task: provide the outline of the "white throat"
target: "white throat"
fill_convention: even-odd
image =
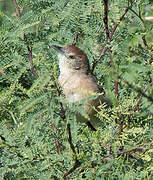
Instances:
[[[70,68],[69,67],[67,61],[68,61],[66,56],[62,55],[63,54],[58,54],[59,64],[60,74],[70,74],[74,72],[74,70]]]

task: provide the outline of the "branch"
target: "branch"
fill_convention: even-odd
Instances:
[[[104,19],[103,19],[104,21],[105,31],[108,44],[110,41],[109,33],[108,22],[108,0],[104,0]],[[118,94],[118,83],[115,79],[115,95],[117,98]],[[113,60],[111,53],[111,52],[109,49],[110,55],[110,60],[112,68],[115,69],[114,63]]]
[[[94,61],[92,66],[91,69],[92,74],[96,66],[100,59],[102,59],[104,57],[107,50],[107,49],[108,48],[104,47],[101,54],[98,59]]]
[[[150,149],[152,149],[152,147],[148,148],[140,147],[136,147],[136,148],[128,150],[118,151],[117,156],[124,155],[128,155],[126,154],[133,153],[139,151],[140,152],[144,152]]]
[[[109,35],[108,20],[108,0],[104,0],[104,16],[103,20],[104,22],[105,30],[107,41],[108,43],[110,40]],[[97,60],[95,61],[94,62],[91,69],[91,72],[93,72],[96,66],[99,61],[105,54],[107,50],[107,49],[108,48],[104,47],[101,54]]]
[[[17,0],[14,0],[15,7],[17,10],[18,18],[21,19],[21,16],[20,9],[16,1]]]
[[[39,76],[34,69],[34,67],[32,57],[32,51],[28,45],[27,46],[28,51],[29,55],[30,61],[31,70],[38,80]],[[24,34],[24,36],[25,36],[25,35]]]
[[[136,105],[134,106],[133,111],[135,112],[139,105],[140,105],[143,95],[142,95],[141,95]],[[153,82],[152,82],[148,84],[145,88],[143,92],[143,94],[149,89],[149,87],[153,85]]]
[[[55,143],[56,147],[56,150],[58,154],[61,154],[62,150],[61,149],[61,145],[57,139],[58,138],[54,138]],[[58,130],[55,125],[51,125],[51,129],[56,131],[56,134]]]
[[[145,92],[140,89],[141,88],[136,87],[128,82],[129,81],[124,80],[120,75],[119,76],[117,72],[114,72],[114,75],[117,76],[115,77],[119,79],[126,84],[131,88],[135,90],[136,92],[140,93],[143,97],[147,98],[150,102],[153,102],[153,98],[152,97],[145,94]],[[149,83],[151,85],[149,85],[150,87],[153,83],[153,82]]]
[[[141,95],[137,103],[133,108],[133,112],[130,114],[129,114],[127,118],[128,118],[127,129],[129,129],[130,123],[130,119],[133,114],[139,106],[143,97],[147,98],[150,102],[153,102],[153,98],[152,97],[145,94],[145,93],[149,88],[149,87],[153,85],[153,82],[149,83],[143,91],[139,88],[134,86],[135,85],[130,84],[129,82],[125,80],[119,75],[118,74],[117,72],[114,72],[114,75],[119,79],[126,84],[131,88],[135,90],[137,92],[141,94]],[[120,125],[120,129],[121,131],[121,127]]]
[[[144,20],[142,18],[140,12],[139,14],[136,12],[130,7],[129,10],[133,12],[142,22],[143,24],[144,22]]]
[[[61,107],[60,117],[64,120],[66,116],[65,115],[65,110],[63,105],[62,102],[59,102],[59,103]],[[61,95],[61,90],[56,83],[56,79],[54,84],[57,90],[57,93],[60,98]]]
[[[118,94],[118,83],[116,79],[115,81],[115,95],[117,98]],[[110,54],[110,58],[111,66],[115,71],[115,68],[112,56],[110,51],[109,49]]]
[[[37,73],[34,68],[32,57],[32,50],[29,45],[27,45],[28,55],[29,53],[30,62],[31,70],[36,77],[37,78],[39,78],[39,75]],[[61,154],[61,146],[58,140],[57,139],[53,139],[55,140],[55,143],[58,155],[59,154]],[[17,10],[18,16],[20,20],[21,18],[21,16],[20,9],[16,1],[17,0],[14,0],[15,7]],[[24,40],[27,44],[27,38],[24,32]]]
[[[70,145],[70,147],[72,150],[74,154],[75,158],[75,162],[73,166],[70,170],[63,174],[63,178],[66,179],[66,177],[77,169],[81,164],[81,163],[77,158],[75,148],[72,142],[72,138],[71,133],[70,124],[67,124],[68,137],[68,141]]]
[[[114,34],[114,33],[121,22],[126,14],[127,14],[128,11],[132,5],[132,3],[136,0],[134,0],[132,1],[130,7],[128,4],[128,6],[125,10],[123,14],[120,18],[119,22],[117,23],[116,24],[112,30],[111,34],[109,36],[109,41],[111,41]],[[105,54],[108,49],[107,47],[104,47],[101,54],[99,58],[95,61],[94,62],[91,69],[91,72],[93,72],[97,64],[101,58],[105,56]],[[105,31],[106,29],[108,32],[107,33],[107,35],[109,31],[108,30],[107,28],[108,22],[106,25],[104,22],[105,27]],[[106,9],[108,8],[106,5],[105,9],[106,7],[105,11],[109,11]],[[106,12],[105,17],[107,14]],[[107,0],[103,0],[105,1]]]
[[[57,139],[53,139],[55,140],[56,149],[58,154],[61,154],[61,146],[58,140]]]
[[[30,60],[30,62],[31,70],[36,77],[37,79],[39,76],[34,69],[34,67],[32,57],[32,52],[31,48],[27,45],[28,52]],[[18,14],[18,18],[21,19],[21,16],[20,9],[16,1],[17,0],[14,0],[14,4]],[[24,41],[27,42],[27,39],[25,33],[24,34]]]
[[[72,142],[72,138],[70,125],[68,122],[67,126],[68,136],[68,141],[70,145],[70,147],[75,155],[76,155],[75,147],[74,146]]]
[[[148,45],[144,34],[142,37],[143,42],[146,48],[147,46],[148,48]]]
[[[91,121],[87,121],[86,123],[89,128],[93,131],[97,131],[94,127],[90,122]]]
[[[138,99],[137,103],[133,108],[133,112],[128,115],[128,118],[127,129],[129,129],[130,123],[130,119],[133,114],[138,108],[142,100],[143,96],[144,93],[145,95],[145,93],[149,88],[149,87],[153,85],[153,82],[150,83],[146,86],[144,90],[141,94],[140,98]]]
[[[118,24],[117,22],[113,29],[110,35],[110,40],[112,40],[112,36],[113,38],[114,33],[121,22],[126,14],[127,14],[128,11],[131,7],[133,2],[136,0],[133,0],[131,3],[131,5],[126,8],[123,14],[120,18]]]
[[[108,21],[108,0],[104,0],[104,16],[103,20],[104,22],[105,30],[107,41],[108,43],[110,39],[109,34]]]
[[[135,147],[135,148],[128,150],[121,150],[123,151],[119,150],[117,152],[117,157],[121,156],[128,155],[135,152],[142,152],[143,153],[147,151],[148,150],[152,149],[153,147]],[[111,160],[115,159],[115,157],[111,154],[110,154],[106,156],[103,160],[105,163]]]
[[[109,35],[108,20],[108,0],[104,0],[104,17],[103,22],[104,20],[105,31],[108,44],[109,43],[111,39],[110,39]],[[118,94],[118,83],[115,79],[115,95],[117,98]],[[113,60],[111,53],[111,52],[109,49],[110,55],[110,59],[112,68],[115,69],[114,63]]]
[[[140,8],[139,10],[139,14],[136,12],[131,8],[128,9],[133,12],[142,22],[143,24],[144,22],[144,21],[142,17],[141,18]],[[147,47],[148,47],[145,37],[145,34],[142,38],[143,42],[146,48]]]
[[[64,177],[65,180],[66,178],[66,177],[77,169],[81,164],[78,160],[76,160],[73,166],[68,172],[64,173],[63,177]]]

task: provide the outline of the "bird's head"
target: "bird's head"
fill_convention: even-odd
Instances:
[[[51,47],[58,51],[59,64],[60,72],[70,71],[75,72],[77,71],[78,72],[88,73],[89,69],[89,62],[87,57],[85,53],[80,49],[74,45],[69,45],[65,47],[60,47],[55,45],[51,45]]]

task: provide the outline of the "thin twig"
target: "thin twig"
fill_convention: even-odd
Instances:
[[[66,179],[66,177],[77,169],[81,164],[78,160],[76,160],[73,166],[70,170],[65,173],[64,172],[63,178]]]
[[[77,42],[79,37],[79,33],[77,32],[74,37],[73,44],[74,45],[76,45]]]
[[[144,34],[142,37],[143,42],[146,48],[147,46],[148,48],[148,45]]]
[[[142,17],[141,18],[140,8],[139,10],[139,14],[136,12],[131,8],[128,9],[135,14],[142,22],[143,24],[144,22],[144,21]],[[148,47],[145,37],[145,36],[146,35],[142,36],[143,44],[144,42],[145,47]]]
[[[61,154],[62,150],[61,152],[61,146],[58,140],[57,139],[53,139],[55,140],[56,148],[58,154]]]
[[[34,69],[34,67],[32,57],[32,51],[29,45],[27,45],[28,55],[29,53],[30,62],[31,70],[36,77],[37,78],[39,78],[39,76]],[[14,0],[15,7],[17,11],[18,17],[20,19],[21,19],[21,15],[19,6],[18,5],[16,0]],[[25,33],[24,34],[24,40],[27,44],[27,39]]]
[[[112,30],[111,34],[109,36],[108,20],[108,1],[106,0],[104,0],[104,23],[106,36],[107,40],[107,44],[108,43],[111,41],[115,31],[119,25],[120,23],[121,22],[128,11],[130,7],[129,4],[124,13],[120,18],[120,21],[116,24]],[[123,130],[123,118],[121,114],[119,113],[118,112],[119,122],[119,133],[122,134]],[[109,52],[110,58],[111,66],[114,70],[115,72],[115,68],[112,56],[110,49],[109,48]],[[115,95],[117,98],[118,94],[118,82],[119,81],[115,80]],[[134,2],[133,0],[132,3]]]
[[[147,98],[150,102],[153,102],[153,98],[152,97],[145,94],[145,93],[149,88],[149,87],[153,85],[153,82],[149,83],[143,91],[139,88],[134,86],[134,85],[131,84],[127,81],[122,78],[117,72],[113,72],[117,79],[119,79],[123,82],[128,85],[128,87],[132,88],[132,89],[141,94],[141,95],[137,103],[133,108],[133,112],[129,114],[127,118],[128,118],[127,129],[129,129],[130,123],[130,119],[133,114],[139,106],[143,97]],[[121,130],[121,127],[120,128]]]
[[[72,142],[72,138],[70,125],[68,122],[67,127],[68,137],[68,141],[70,145],[70,147],[74,154],[76,155],[75,147],[74,146]]]
[[[139,152],[144,153],[148,150],[153,149],[152,145],[151,147],[136,147],[132,149],[128,150],[121,150],[123,151],[119,150],[117,152],[117,156],[115,157],[131,155],[132,153]],[[107,162],[116,158],[111,154],[107,155],[103,160],[105,162]]]
[[[107,49],[108,48],[104,47],[101,54],[98,59],[94,61],[92,66],[91,69],[92,74],[97,64],[100,60],[101,59],[104,57],[107,50]]]
[[[89,122],[91,121],[87,121],[86,123],[89,128],[93,131],[96,131],[96,127],[95,129],[94,126]]]
[[[109,41],[109,36],[108,21],[108,1],[106,0],[104,0],[104,20],[103,18],[105,29],[107,41]],[[103,58],[107,50],[107,49],[108,48],[104,47],[98,59],[94,61],[91,69],[91,72],[93,72],[96,66],[99,61],[99,60]]]
[[[144,20],[142,18],[140,12],[139,14],[136,12],[130,7],[129,10],[133,12],[142,22],[143,24],[144,22]]]
[[[30,62],[31,70],[36,77],[37,78],[39,78],[39,76],[35,70],[34,67],[32,56],[32,50],[28,44],[27,46],[28,54],[29,54]],[[57,139],[53,139],[55,140],[55,143],[58,155],[59,154],[61,154],[61,146],[58,140]],[[19,20],[20,18],[21,20],[21,16],[20,9],[16,1],[17,0],[14,0],[14,3],[17,10]],[[24,40],[26,43],[27,44],[27,38],[24,32]]]
[[[147,148],[141,147],[138,147],[128,150],[119,151],[117,154],[117,156],[124,155],[128,155],[126,154],[137,152],[137,151],[145,153],[144,152],[146,151],[153,148],[153,147]]]
[[[140,88],[136,87],[128,82],[129,81],[124,80],[117,72],[113,72],[116,77],[117,78],[121,80],[123,82],[128,85],[128,87],[132,88],[134,90],[139,93],[144,97],[146,98],[151,102],[153,102],[153,98],[152,97],[145,94],[145,92],[143,92]],[[152,82],[148,84],[150,84],[150,86],[151,86],[153,82]]]
[[[110,40],[109,34],[108,21],[108,0],[104,0],[104,17],[103,21],[104,21],[105,30],[107,41],[108,44]],[[115,79],[115,95],[117,98],[118,94],[118,83]],[[112,68],[115,69],[114,63],[113,60],[111,53],[111,52],[109,49],[110,55],[110,59]]]
[[[21,16],[20,9],[16,1],[17,0],[14,0],[15,7],[17,10],[18,18],[21,19]]]
[[[123,14],[120,18],[118,23],[116,23],[116,24],[112,30],[111,34],[110,35],[110,40],[112,40],[112,38],[114,34],[114,33],[121,22],[126,14],[127,14],[128,10],[130,9],[132,5],[135,0],[133,0],[130,6],[128,6],[125,10]]]
[[[77,169],[81,164],[81,162],[77,159],[76,152],[75,148],[72,142],[72,138],[70,125],[68,122],[67,126],[68,136],[68,141],[70,145],[70,147],[74,154],[75,160],[75,162],[72,168],[65,173],[63,175],[64,179],[66,179],[66,177]]]
[[[104,18],[103,18],[105,29],[106,37],[108,43],[110,39],[109,34],[108,21],[108,0],[104,0]]]
[[[54,138],[56,147],[56,150],[58,154],[61,154],[62,151],[60,142],[56,139],[58,138]],[[56,84],[55,82],[55,87],[57,88],[57,92],[60,97],[60,91],[57,85]],[[58,131],[57,127],[54,125],[53,126],[52,124],[51,129]],[[65,119],[65,111],[63,110],[64,115],[63,113],[62,116],[60,112],[60,115],[63,119],[63,114]],[[61,108],[63,108],[63,105],[60,101]]]
[[[115,80],[115,95],[117,98],[118,94],[118,82],[119,81]],[[115,68],[112,56],[110,51],[109,49],[110,54],[110,58],[111,66],[115,72]]]
[[[128,130],[130,126],[130,121],[131,117],[133,114],[138,108],[141,102],[144,95],[142,95],[146,93],[145,92],[149,89],[149,87],[153,85],[153,82],[152,82],[148,84],[145,88],[143,92],[144,93],[141,93],[141,95],[137,102],[137,103],[133,108],[133,112],[129,114],[127,118],[128,118],[127,127]]]
[[[61,108],[60,117],[64,120],[66,116],[65,116],[65,110],[63,105],[62,102],[59,102]],[[59,98],[61,96],[61,90],[55,82],[54,84],[57,90],[57,93]],[[56,82],[56,81],[55,81]]]
[[[62,154],[60,153],[62,152],[61,145],[57,139],[58,138],[54,138],[55,143],[57,152],[58,154]],[[58,132],[58,128],[54,125],[51,125],[51,129],[55,131],[57,133]]]
[[[116,24],[112,30],[111,34],[109,36],[109,41],[111,41],[114,34],[117,28],[123,19],[124,17],[127,13],[129,9],[132,5],[135,0],[132,1],[130,7],[128,4],[128,6],[125,10],[123,14],[120,18],[119,22],[117,23]],[[101,54],[97,60],[95,61],[94,62],[92,66],[91,71],[93,72],[97,64],[101,58],[105,56],[105,54],[108,49],[107,47],[104,47]]]
[[[0,135],[0,138],[4,141],[6,142],[6,140],[4,136]]]
[[[133,108],[134,113],[140,104],[143,97],[143,95],[141,95],[137,103]],[[144,94],[149,88],[149,87],[153,85],[153,82],[152,82],[148,84],[145,88],[143,92]]]
[[[36,72],[34,68],[32,57],[32,51],[28,45],[27,47],[29,55],[30,61],[31,70],[38,80],[39,76]]]
[[[115,95],[117,98],[118,94],[118,82],[119,81],[115,80]]]

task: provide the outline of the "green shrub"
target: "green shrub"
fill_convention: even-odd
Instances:
[[[110,1],[108,5],[108,23],[110,33],[119,21],[120,17],[124,14],[126,7],[131,6],[115,31],[110,44],[106,40],[104,22],[104,1],[95,0],[86,1],[86,0],[71,1],[65,0],[23,0],[17,2],[21,12],[21,18],[18,17],[14,3],[6,3],[6,1],[0,1],[0,35],[0,140],[0,175],[1,179],[62,179],[64,174],[71,179],[94,179],[98,180],[105,179],[153,179],[153,173],[152,157],[153,153],[153,120],[153,107],[152,103],[153,91],[152,80],[153,76],[152,72],[153,58],[153,22],[148,22],[144,20],[146,16],[153,16],[153,5],[151,1],[147,0],[133,1],[127,0]],[[106,109],[102,108],[98,115],[101,119],[101,127],[98,127],[96,132],[92,132],[85,124],[80,124],[75,121],[75,112],[80,110],[75,105],[68,108],[66,112],[66,117],[63,121],[61,114],[61,102],[66,103],[65,99],[59,96],[59,86],[57,80],[58,74],[58,64],[57,57],[54,51],[47,46],[50,44],[58,44],[63,46],[74,43],[87,53],[91,67],[98,58],[99,60],[94,72],[98,78],[100,86],[103,86],[113,103],[113,108]],[[110,54],[108,50],[105,55],[100,58],[101,52],[104,47],[109,48],[113,59],[114,67],[110,61]],[[115,95],[115,80],[118,80],[118,85],[117,98]],[[71,132],[67,132],[67,125],[69,122],[71,126]],[[29,53],[32,52],[33,70]],[[72,133],[72,141],[67,140]],[[74,148],[69,146],[73,142]],[[113,73],[117,72],[117,76]]]

